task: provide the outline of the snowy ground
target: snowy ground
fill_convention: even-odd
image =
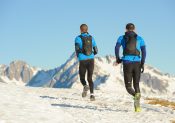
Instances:
[[[131,97],[126,93],[122,95],[115,91],[99,91],[101,90],[96,91],[96,101],[94,102],[89,101],[89,96],[83,100],[81,97],[81,89],[64,89],[42,88],[37,88],[25,87],[8,84],[2,83],[0,81],[0,123],[168,123],[175,118],[175,111],[169,108],[154,106],[144,103],[146,102],[142,99],[142,113],[135,113],[133,107],[133,102]]]

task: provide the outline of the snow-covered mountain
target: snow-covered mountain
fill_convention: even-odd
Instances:
[[[34,67],[29,66],[26,62],[22,61],[15,61],[11,62],[9,66],[5,65],[0,65],[0,81],[6,83],[14,83],[19,85],[21,85],[19,84],[24,85],[32,79],[34,75],[38,72],[39,69]]]
[[[29,86],[38,87],[44,87],[65,88],[77,88],[81,87],[78,74],[78,62],[76,57],[73,53],[70,58],[67,61],[67,62],[58,68],[52,70],[46,71],[41,71],[36,74],[27,85]],[[94,74],[93,78],[96,89],[109,90],[107,89],[114,90],[124,88],[122,65],[114,66],[113,64],[115,60],[115,57],[111,56],[107,56],[105,57],[99,57],[95,58],[95,67]],[[141,79],[141,89],[143,93],[147,93],[158,94],[158,93],[163,94],[175,94],[175,77],[171,76],[172,75],[162,73],[162,72],[155,68],[148,65],[145,65],[145,72],[142,74]]]
[[[38,71],[38,73],[34,76],[33,77],[29,82],[30,83],[27,83],[28,86],[41,87],[52,87],[53,85],[52,86],[53,80],[53,79],[55,75],[60,69],[59,67],[54,69],[48,70],[42,70]]]
[[[134,109],[133,100],[130,95],[126,91],[124,85],[123,78],[122,65],[114,66],[115,57],[111,56],[101,57],[97,57],[95,60],[94,81],[96,89],[95,91],[96,101],[90,101],[89,98],[90,94],[85,98],[81,98],[82,88],[79,80],[78,71],[78,62],[74,53],[67,61],[66,63],[57,68],[49,70],[39,70],[29,66],[24,62],[19,61],[13,62],[9,66],[3,65],[0,66],[0,95],[1,99],[0,108],[1,109],[0,116],[0,123],[29,123],[33,122],[40,123],[94,123],[92,122],[101,123],[127,123],[128,121],[131,123],[141,123],[145,122],[150,123],[168,123],[175,120],[174,119],[175,110],[170,106],[166,107],[158,105],[152,105],[147,102],[147,97],[156,97],[160,99],[165,99],[171,101],[175,101],[173,94],[175,90],[175,77],[161,72],[155,68],[148,65],[145,66],[145,72],[141,78],[141,89],[143,94],[141,100],[142,113],[134,113]],[[21,86],[11,84],[14,79],[18,83],[27,83],[28,86]],[[27,87],[29,86],[40,87],[54,87],[52,88],[39,88]],[[28,84],[26,80],[30,80]],[[60,89],[62,88],[68,88],[66,89]]]

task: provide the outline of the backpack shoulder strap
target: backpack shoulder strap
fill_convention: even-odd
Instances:
[[[81,35],[78,36],[82,39],[85,38],[90,38],[92,41],[92,36],[90,35],[85,37]]]
[[[87,36],[91,39],[92,39],[92,36],[91,35]]]

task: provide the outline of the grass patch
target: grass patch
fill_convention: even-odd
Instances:
[[[147,98],[145,99],[149,102],[146,103],[153,105],[160,105],[166,107],[173,108],[171,109],[175,110],[175,102],[172,102],[167,100],[155,98]],[[174,123],[175,123],[175,121],[171,121]]]

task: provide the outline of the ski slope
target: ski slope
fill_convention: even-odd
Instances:
[[[0,83],[0,123],[168,123],[175,118],[175,111],[169,108],[162,107],[158,106],[153,106],[145,103],[143,97],[141,101],[142,108],[142,112],[138,113],[135,113],[133,107],[133,102],[131,97],[126,93],[121,93],[122,88],[119,90],[95,90],[96,96],[96,101],[93,102],[89,101],[89,94],[87,98],[81,98],[81,92],[82,88],[74,89],[76,88],[68,89],[42,88],[38,88],[19,86],[12,84]]]

